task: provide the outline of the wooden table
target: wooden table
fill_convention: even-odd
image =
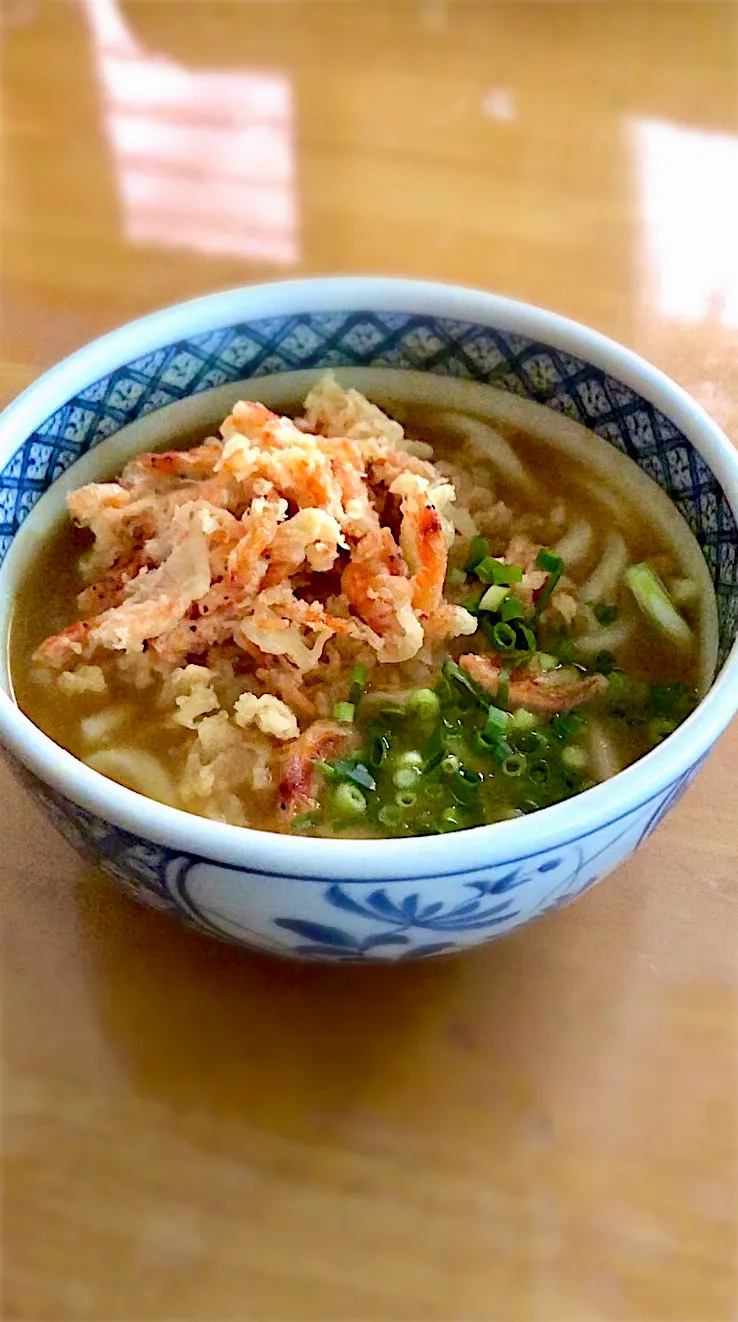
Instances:
[[[444,1319],[448,1322],[709,1322],[738,1317],[736,1273],[738,728],[732,728],[679,808],[634,861],[571,908],[457,962],[360,971],[283,966],[210,943],[133,904],[84,867],[1,773],[3,921],[3,1318],[79,1322]],[[110,327],[160,304],[219,287],[302,272],[386,272],[473,283],[554,307],[634,346],[678,378],[738,437],[738,171],[738,18],[733,4],[364,2],[264,3],[233,0],[6,0],[2,391],[6,400],[57,358]]]

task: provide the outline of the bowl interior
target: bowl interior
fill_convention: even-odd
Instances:
[[[510,332],[452,318],[392,312],[346,311],[296,314],[249,321],[179,340],[117,368],[70,398],[21,443],[0,474],[0,565],[17,531],[45,490],[76,460],[135,419],[184,398],[244,378],[309,368],[382,366],[450,375],[496,386],[558,410],[597,433],[630,458],[664,489],[688,522],[702,549],[716,589],[719,620],[719,665],[726,659],[738,629],[738,531],[729,502],[716,476],[683,433],[666,416],[636,392],[597,367],[549,345]]]

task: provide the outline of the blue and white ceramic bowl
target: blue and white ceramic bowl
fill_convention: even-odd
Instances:
[[[682,511],[701,544],[716,587],[720,625],[720,672],[710,692],[687,722],[659,748],[609,781],[576,798],[521,819],[445,836],[370,842],[293,838],[214,823],[160,805],[116,785],[82,764],[39,731],[12,703],[7,675],[0,676],[0,736],[22,778],[68,839],[133,895],[211,934],[284,955],[331,960],[401,960],[463,949],[500,935],[576,897],[621,863],[676,803],[738,707],[738,457],[722,432],[681,389],[635,355],[600,335],[555,315],[499,297],[454,287],[383,279],[336,278],[253,287],[206,297],[148,316],[87,346],[47,373],[12,404],[0,420],[0,561],[4,560],[20,526],[43,492],[75,460],[133,420],[191,394],[249,377],[320,366],[389,366],[488,382],[563,412],[606,438],[659,483]],[[0,627],[7,633],[8,600]]]

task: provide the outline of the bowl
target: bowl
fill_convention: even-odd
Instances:
[[[574,899],[623,862],[678,801],[738,706],[738,457],[724,434],[682,389],[627,349],[553,313],[493,295],[451,286],[377,278],[331,278],[262,285],[203,297],[147,316],[86,346],[48,372],[13,402],[0,419],[0,555],[2,583],[0,629],[7,638],[10,600],[21,559],[15,536],[39,497],[75,460],[137,418],[229,383],[298,368],[381,365],[490,383],[572,417],[624,452],[663,487],[690,524],[701,545],[715,585],[719,611],[719,674],[690,718],[658,748],[601,786],[527,817],[443,836],[369,842],[292,837],[218,824],[150,801],[94,772],[44,735],[12,702],[8,673],[0,673],[0,739],[19,777],[67,839],[134,897],[212,935],[285,956],[332,961],[398,961],[462,950],[505,933]]]

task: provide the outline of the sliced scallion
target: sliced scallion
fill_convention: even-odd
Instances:
[[[526,613],[524,604],[519,597],[512,595],[506,595],[501,603],[500,610],[501,619],[506,622],[524,618]]]
[[[488,710],[483,733],[486,739],[498,738],[504,733],[512,718],[509,713],[497,707],[491,705]]]
[[[538,652],[536,659],[537,665],[541,671],[549,671],[557,668],[560,663],[558,658],[551,654],[544,652]]]
[[[501,651],[511,651],[516,649],[517,639],[516,631],[512,625],[500,620],[495,624],[492,632],[493,634],[494,645]]]
[[[476,565],[475,573],[482,582],[498,585],[510,585],[523,580],[523,570],[521,566],[516,564],[507,564],[497,558],[486,556]]]
[[[363,763],[350,761],[346,759],[335,759],[332,763],[326,763],[317,761],[313,764],[321,770],[328,780],[351,783],[364,789],[372,791],[376,789],[376,781],[367,767]]]
[[[393,783],[396,788],[401,790],[408,789],[417,783],[422,778],[422,771],[419,766],[406,765],[400,767],[393,772],[392,779]]]
[[[401,824],[404,814],[402,809],[396,805],[388,805],[382,807],[377,814],[377,818],[380,823],[390,829],[395,829]]]
[[[588,756],[586,750],[577,745],[568,745],[562,750],[561,757],[562,764],[572,770],[581,771],[586,767],[588,760]]]
[[[625,572],[625,580],[642,612],[658,630],[680,649],[687,649],[692,643],[692,633],[686,622],[676,609],[658,576],[649,562],[647,561],[632,566]]]
[[[541,548],[536,558],[536,566],[548,572],[548,577],[537,598],[534,619],[537,620],[547,605],[554,590],[564,570],[564,562],[562,558],[545,548]]]
[[[356,708],[364,692],[368,675],[368,667],[362,663],[357,663],[352,670],[351,683],[349,694],[349,703]]]
[[[649,721],[647,729],[649,739],[651,743],[656,744],[661,742],[676,729],[676,721],[663,716],[656,716]]]
[[[466,566],[467,572],[473,572],[481,561],[489,555],[489,543],[485,538],[478,536],[474,536],[471,540]]]
[[[551,551],[545,548],[541,548],[536,558],[536,566],[541,569],[549,573],[554,573],[559,575],[563,572],[564,564],[562,557]]]
[[[537,645],[537,641],[535,633],[527,626],[516,620],[515,626],[516,638],[516,647],[517,651],[532,653],[536,651]]]
[[[448,660],[443,665],[443,676],[449,681],[454,681],[473,697],[476,701],[487,707],[489,698],[476,686],[474,682],[456,662]]]
[[[431,721],[436,719],[440,710],[440,699],[432,689],[417,689],[410,700],[410,708],[415,712],[421,721]]]
[[[341,817],[352,818],[363,815],[366,811],[367,805],[366,800],[360,789],[356,786],[347,782],[342,782],[337,785],[332,794],[332,806],[337,816]]]
[[[498,682],[498,686],[496,698],[498,706],[506,709],[509,699],[509,682],[511,670],[510,664],[506,663],[501,666]]]
[[[446,582],[449,587],[462,586],[466,581],[466,574],[465,570],[459,567],[452,567],[448,572]]]
[[[295,816],[290,825],[290,829],[297,833],[304,833],[312,829],[316,824],[316,815],[313,813],[303,813]]]
[[[491,585],[484,593],[478,603],[478,609],[489,611],[498,611],[502,605],[507,596],[507,589],[505,585]]]
[[[347,701],[334,703],[332,714],[334,720],[341,723],[353,723],[355,715],[355,705]]]

